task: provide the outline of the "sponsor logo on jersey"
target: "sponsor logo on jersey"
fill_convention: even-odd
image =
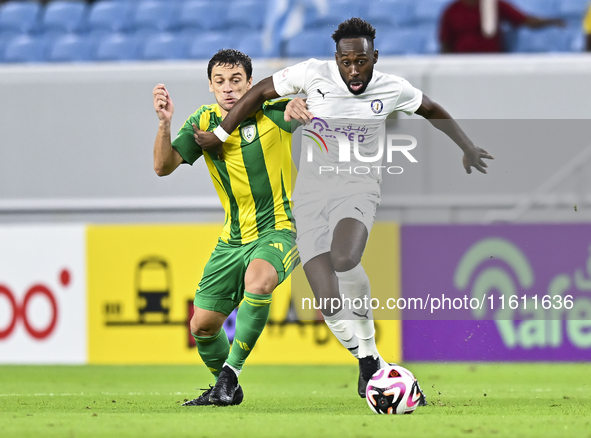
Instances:
[[[372,111],[376,114],[378,114],[382,111],[383,107],[383,104],[381,100],[377,99],[376,99],[371,102],[371,107]]]
[[[249,143],[252,142],[255,136],[256,129],[254,125],[249,125],[242,128],[241,129],[241,134],[243,139]]]

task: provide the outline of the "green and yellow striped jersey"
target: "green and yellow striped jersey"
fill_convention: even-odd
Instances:
[[[172,143],[173,148],[177,150],[185,162],[193,164],[202,154],[206,161],[212,180],[225,211],[225,223],[220,239],[226,243],[241,244],[252,242],[262,233],[269,230],[291,229],[292,216],[290,203],[292,162],[291,155],[291,123],[284,121],[284,111],[289,99],[281,99],[277,101],[267,101],[258,112],[241,123],[224,144],[224,161],[220,161],[217,156],[201,149],[194,139],[192,124],[205,131],[213,131],[222,121],[219,105],[215,104],[203,106],[188,118]]]

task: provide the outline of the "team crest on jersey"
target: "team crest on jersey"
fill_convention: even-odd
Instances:
[[[241,134],[244,140],[248,142],[248,143],[252,142],[255,136],[256,130],[255,125],[249,125],[242,128],[241,129]]]
[[[377,99],[376,99],[371,102],[371,107],[372,111],[376,114],[378,114],[382,111],[383,107],[383,104],[381,100]]]

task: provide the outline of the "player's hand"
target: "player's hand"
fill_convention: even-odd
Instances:
[[[471,174],[472,170],[471,167],[475,168],[482,173],[486,174],[486,168],[489,166],[482,159],[493,159],[495,158],[485,150],[481,148],[475,146],[465,151],[463,158],[463,165],[467,173]]]
[[[172,116],[174,112],[174,104],[167,91],[164,84],[158,84],[153,90],[153,99],[154,107],[160,121],[166,122],[170,123]]]
[[[306,100],[299,97],[296,97],[287,104],[284,114],[284,121],[289,122],[295,120],[304,125],[309,124],[314,117],[308,110],[307,107]]]
[[[203,150],[217,155],[220,161],[224,161],[224,157],[223,144],[217,136],[212,132],[205,131],[199,130],[193,122],[192,126],[194,131],[194,138],[196,142],[201,148]]]

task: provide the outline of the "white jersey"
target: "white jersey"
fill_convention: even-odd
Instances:
[[[381,180],[385,124],[386,116],[395,111],[401,111],[412,115],[422,104],[422,92],[402,78],[374,70],[372,78],[365,91],[359,95],[352,94],[341,77],[335,61],[322,61],[311,59],[275,73],[273,79],[275,90],[281,96],[304,93],[307,97],[308,110],[316,117],[311,124],[302,128],[302,147],[298,177],[293,199],[301,199],[306,195],[333,190],[346,190],[350,192],[362,192],[373,191],[379,194],[379,184]]]

